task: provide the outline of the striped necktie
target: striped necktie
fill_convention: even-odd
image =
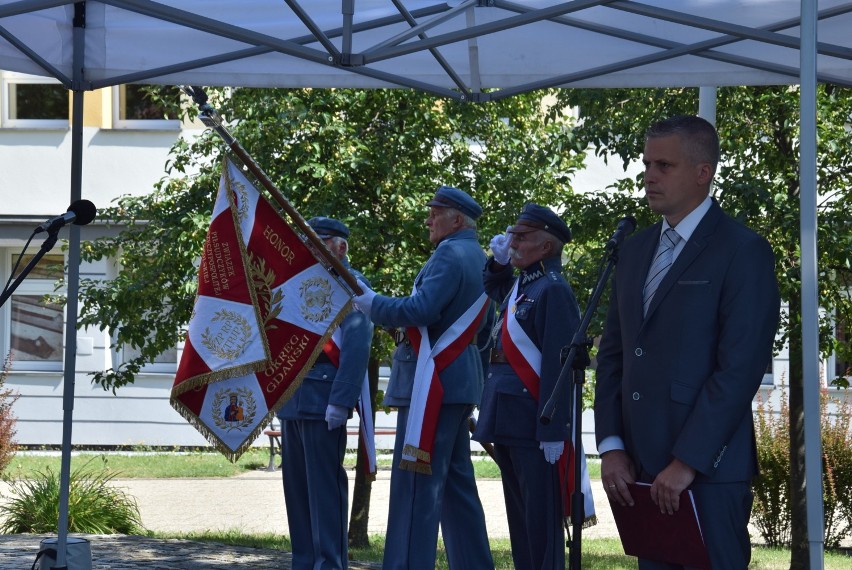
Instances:
[[[680,240],[682,239],[673,228],[668,228],[663,234],[654,260],[648,273],[644,289],[643,306],[643,314],[647,314],[648,309],[652,299],[659,285],[672,264],[673,254],[674,249]]]

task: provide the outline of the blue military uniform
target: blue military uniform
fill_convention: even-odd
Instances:
[[[360,395],[369,358],[373,327],[366,315],[352,310],[340,323],[339,369],[325,354],[321,354],[296,391],[278,413],[282,426],[282,477],[293,552],[292,569],[342,569],[348,567],[348,479],[342,464],[346,447],[347,432],[345,424],[335,429],[329,429],[326,419],[326,411],[329,404],[347,408],[351,411]],[[347,238],[349,232],[341,222],[328,218],[312,218],[309,223],[321,238],[333,236]],[[359,279],[366,283],[364,276],[350,267],[346,259],[342,264]]]
[[[561,349],[570,344],[580,320],[579,309],[571,288],[562,275],[561,259],[557,256],[543,259],[519,271],[517,297],[509,299],[515,283],[512,266],[499,266],[491,257],[485,267],[483,278],[486,293],[500,305],[501,324],[508,311],[513,311],[518,324],[542,354],[538,400],[532,395],[504,356],[499,324],[494,329],[495,346],[486,379],[477,428],[473,437],[477,441],[494,443],[495,458],[501,470],[515,568],[520,570],[564,568],[565,553],[561,491],[557,465],[548,463],[539,447],[539,443],[571,440],[569,421],[572,408],[570,386],[566,384],[563,394],[558,395],[556,410],[549,425],[539,422],[541,411],[552,393],[562,367],[560,356]],[[571,236],[566,225],[558,219],[559,239],[567,242]]]
[[[439,374],[444,391],[431,458],[431,475],[399,469],[410,408],[417,356],[409,341],[403,341],[396,350],[384,404],[398,408],[397,426],[391,482],[389,512],[383,567],[403,570],[434,570],[439,522],[451,567],[468,569],[493,568],[483,510],[478,496],[470,455],[469,417],[481,397],[483,378],[480,350],[476,344],[471,344]],[[481,268],[486,259],[473,229],[462,229],[444,237],[415,280],[416,294],[402,298],[376,296],[372,302],[371,317],[373,322],[389,327],[425,326],[433,344],[482,294]],[[430,205],[455,208],[475,219],[482,211],[467,194],[453,188],[440,187]],[[479,330],[487,330],[488,324],[483,320]]]

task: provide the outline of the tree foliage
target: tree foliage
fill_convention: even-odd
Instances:
[[[501,231],[512,222],[523,203],[529,200],[551,205],[563,203],[571,175],[583,162],[570,119],[545,113],[540,92],[482,106],[440,99],[407,90],[239,89],[209,91],[211,103],[227,121],[230,130],[302,216],[327,215],[342,219],[352,230],[350,253],[353,266],[363,269],[377,290],[391,295],[406,295],[417,272],[431,251],[425,226],[426,202],[440,183],[467,189],[485,208],[480,230],[484,246],[493,231]],[[141,366],[181,340],[192,308],[198,260],[218,184],[222,140],[210,130],[194,140],[180,140],[172,150],[164,177],[150,195],[121,198],[101,216],[125,227],[119,234],[82,245],[83,260],[111,259],[119,265],[116,277],[108,281],[83,279],[80,285],[81,311],[79,326],[94,326],[111,331],[114,346],[132,346],[140,351],[140,357],[94,375],[95,381],[111,390],[131,382]],[[387,343],[376,343],[386,352]]]

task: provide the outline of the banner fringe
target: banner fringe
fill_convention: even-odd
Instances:
[[[431,453],[425,450],[416,447],[410,444],[404,446],[402,453],[403,456],[408,456],[415,457],[419,461],[423,461],[431,464]]]
[[[431,465],[425,463],[421,463],[416,461],[412,461],[407,459],[402,459],[399,464],[399,468],[406,471],[410,471],[423,474],[430,475],[432,474]]]

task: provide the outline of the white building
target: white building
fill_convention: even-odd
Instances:
[[[0,190],[3,206],[0,215],[0,279],[8,280],[19,255],[38,224],[67,210],[71,172],[70,102],[68,92],[53,80],[0,71]],[[138,376],[134,384],[117,389],[115,394],[91,383],[89,373],[119,365],[126,354],[110,348],[109,331],[78,330],[72,443],[84,446],[205,446],[208,442],[167,403],[180,351],[168,353]],[[29,446],[58,446],[62,441],[63,402],[64,316],[62,308],[45,304],[41,295],[52,293],[63,264],[63,252],[57,244],[0,309],[0,352],[14,355],[5,385],[21,394],[15,406],[18,443]],[[180,137],[194,137],[203,126],[147,117],[146,108],[134,86],[121,86],[85,94],[84,144],[82,197],[103,208],[119,195],[148,193],[163,174],[170,147]],[[601,188],[602,182],[624,176],[620,170],[609,172],[601,160],[589,153],[589,169],[577,174],[575,189]],[[762,397],[767,398],[786,378],[787,360],[784,352],[776,358],[766,377]],[[107,261],[81,266],[81,278],[110,278],[115,270]],[[592,416],[587,412],[583,415],[586,451],[594,452]],[[97,221],[81,228],[83,240],[112,231]],[[21,267],[38,251],[45,234],[37,235],[27,248]],[[379,412],[377,428],[393,428],[394,418]],[[390,447],[391,437],[380,438],[379,447]],[[827,377],[833,377],[834,361],[827,362]]]

